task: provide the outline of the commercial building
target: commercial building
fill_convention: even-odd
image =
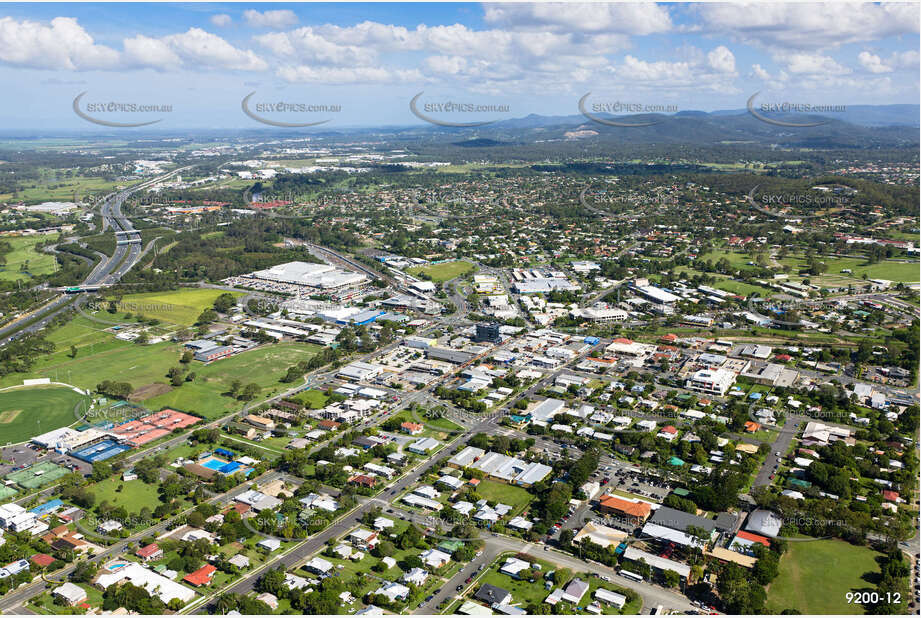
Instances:
[[[371,380],[380,375],[384,368],[379,365],[356,361],[339,369],[337,376],[343,378],[353,381],[364,381]]]
[[[586,540],[602,547],[615,547],[625,540],[629,536],[625,532],[606,526],[592,522],[587,522],[583,527],[573,538],[573,543],[580,543]]]
[[[468,467],[481,471],[491,478],[513,484],[527,487],[544,479],[552,472],[552,468],[540,463],[523,461],[515,457],[493,452],[488,452],[475,447],[467,447],[463,450],[449,459],[448,464],[459,468]]]
[[[477,324],[475,329],[474,342],[484,342],[497,343],[501,342],[500,324],[496,323],[490,324]]]
[[[657,571],[663,573],[670,570],[676,572],[685,582],[690,575],[691,568],[686,564],[658,556],[631,546],[626,549],[623,558],[637,562],[644,562]]]
[[[648,502],[627,500],[613,495],[604,495],[600,499],[598,508],[601,512],[614,515],[627,521],[634,524],[638,524],[643,522],[650,516],[651,510],[651,506]]]
[[[704,369],[694,372],[686,381],[685,388],[691,390],[708,394],[721,396],[725,394],[735,381],[735,374],[727,369]]]
[[[302,262],[291,262],[275,266],[265,270],[253,272],[249,277],[260,280],[305,287],[325,291],[336,291],[361,285],[368,282],[368,277],[363,274],[341,270],[328,264],[317,264]]]
[[[615,308],[601,308],[589,307],[587,308],[575,309],[570,312],[571,317],[584,319],[593,322],[605,323],[614,322],[623,322],[630,316],[627,312],[621,309]]]
[[[655,312],[664,315],[670,315],[674,313],[674,308],[675,304],[679,299],[679,297],[664,290],[650,285],[635,285],[631,288],[644,298],[649,301],[651,309]]]

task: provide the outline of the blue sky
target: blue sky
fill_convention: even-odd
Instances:
[[[318,4],[201,3],[177,4],[0,4],[0,77],[11,95],[0,100],[0,129],[39,128],[98,129],[72,112],[73,98],[85,91],[82,103],[125,103],[173,106],[165,113],[101,111],[99,117],[123,122],[163,118],[157,128],[262,128],[240,110],[241,98],[255,91],[252,104],[281,103],[341,106],[338,111],[265,112],[262,116],[292,122],[328,120],[327,127],[419,124],[408,108],[411,97],[424,90],[423,103],[447,102],[507,107],[508,112],[456,113],[441,116],[456,121],[577,113],[579,98],[591,91],[591,101],[673,106],[681,110],[739,109],[759,90],[759,101],[845,105],[919,102],[919,8],[917,4],[579,4],[370,3]]]

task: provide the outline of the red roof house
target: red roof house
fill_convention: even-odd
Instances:
[[[30,559],[32,563],[42,568],[46,568],[52,564],[56,560],[51,556],[43,553],[34,554]]]
[[[210,584],[213,576],[217,569],[217,568],[210,564],[206,564],[197,570],[187,575],[182,580],[197,587]]]
[[[136,551],[136,555],[145,561],[157,560],[163,557],[164,553],[162,549],[155,543],[152,543]]]

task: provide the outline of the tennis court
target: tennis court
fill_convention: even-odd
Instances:
[[[133,448],[128,445],[119,443],[114,440],[104,440],[95,444],[71,452],[70,455],[76,458],[91,464],[97,462],[103,461]]]
[[[50,462],[42,462],[27,469],[9,473],[5,478],[14,482],[26,489],[35,489],[55,481],[68,474],[70,472],[65,468]]]

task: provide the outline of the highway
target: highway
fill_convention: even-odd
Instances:
[[[121,210],[126,199],[133,193],[192,167],[186,166],[141,183],[133,187],[106,196],[100,208],[100,213],[103,218],[103,230],[110,229],[116,237],[117,244],[112,256],[104,256],[80,286],[107,286],[115,284],[135,265],[141,254],[140,234],[134,231],[134,227]],[[81,304],[83,299],[61,293],[37,310],[5,326],[0,329],[0,344],[4,344],[27,333],[37,332],[46,326],[54,317],[74,304]],[[137,239],[129,244],[118,244],[118,240]],[[29,324],[23,327],[24,322]]]

